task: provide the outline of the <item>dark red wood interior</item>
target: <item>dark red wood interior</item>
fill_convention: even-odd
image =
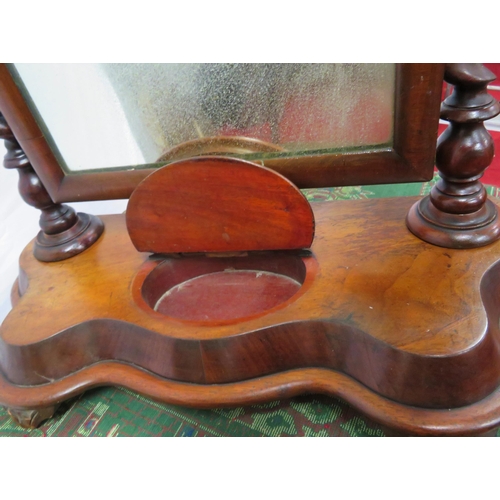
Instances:
[[[289,300],[300,290],[306,275],[306,268],[301,257],[297,254],[272,252],[238,257],[204,257],[166,258],[147,275],[141,289],[143,299],[150,308],[164,315],[178,319],[194,321],[220,321],[235,320],[263,313]]]

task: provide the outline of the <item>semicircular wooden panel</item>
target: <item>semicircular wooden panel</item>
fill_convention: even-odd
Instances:
[[[219,252],[298,249],[310,247],[314,236],[314,218],[311,207],[299,189],[283,176],[269,169],[247,161],[224,157],[198,157],[173,163],[153,172],[136,189],[130,198],[127,210],[127,228],[133,244],[139,251],[159,253]]]

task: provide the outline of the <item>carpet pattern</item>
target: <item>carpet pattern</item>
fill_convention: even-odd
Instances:
[[[45,437],[52,436],[97,437],[136,436],[140,437],[163,436],[194,437],[199,436],[251,436],[362,437],[381,437],[385,435],[379,426],[343,402],[326,396],[305,396],[253,406],[224,409],[202,410],[185,408],[156,402],[126,389],[111,387],[105,387],[89,391],[80,396],[62,404],[56,414],[37,429],[27,430],[15,425],[5,409],[0,409],[0,437],[15,436]],[[428,183],[310,189],[303,191],[310,202],[402,196],[427,195],[437,178]],[[500,187],[487,186],[488,195],[500,198]]]
[[[94,437],[158,437],[215,437],[230,436],[247,437],[270,436],[305,436],[316,437],[339,436],[383,436],[384,434],[376,424],[361,416],[346,404],[324,396],[307,396],[253,406],[227,409],[199,410],[158,403],[125,389],[108,387],[90,391],[71,401],[65,402],[54,416],[36,430],[27,430],[15,425],[4,409],[0,414],[0,436],[34,436],[45,437],[55,436]]]

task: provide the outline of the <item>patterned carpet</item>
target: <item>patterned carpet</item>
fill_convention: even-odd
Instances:
[[[385,436],[377,424],[362,416],[348,405],[335,399],[324,396],[306,396],[259,405],[229,409],[199,410],[158,403],[125,389],[106,387],[93,390],[63,404],[54,416],[36,430],[26,430],[14,424],[6,410],[0,408],[0,436],[141,436],[175,436],[184,437],[207,436],[348,436]],[[328,188],[305,190],[306,197],[312,202],[383,197],[426,195],[435,181],[427,183],[357,187]],[[486,188],[490,196],[500,196],[500,188],[491,186]]]
[[[377,425],[364,418],[345,404],[330,398],[319,396],[297,397],[291,400],[273,402],[249,407],[229,409],[199,410],[158,403],[124,389],[108,387],[90,391],[80,397],[61,406],[55,416],[36,429],[29,431],[15,425],[4,409],[0,413],[0,436],[92,436],[109,437],[116,436],[141,437],[164,436],[170,437],[223,436],[255,437],[260,436],[384,436]]]

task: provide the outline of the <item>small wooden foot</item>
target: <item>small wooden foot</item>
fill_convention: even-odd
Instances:
[[[12,419],[19,425],[24,428],[31,429],[37,428],[42,422],[52,417],[60,405],[54,405],[46,407],[34,409],[18,408],[8,408],[7,410]]]

